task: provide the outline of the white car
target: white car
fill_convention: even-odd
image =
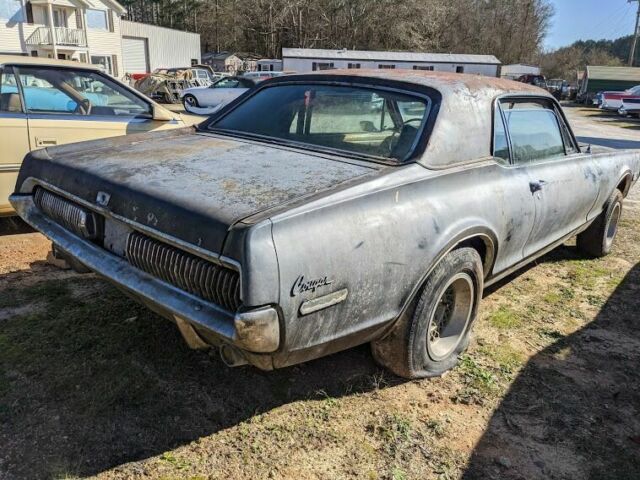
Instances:
[[[257,81],[253,79],[235,76],[230,77],[224,77],[207,87],[196,87],[185,89],[180,94],[185,110],[191,113],[207,115],[213,113],[244,93],[256,85]]]

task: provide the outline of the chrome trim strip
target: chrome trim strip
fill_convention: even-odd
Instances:
[[[21,163],[13,163],[11,164],[0,164],[0,173],[11,172],[16,172],[20,171]]]
[[[348,297],[348,291],[346,288],[320,297],[302,303],[299,310],[301,315],[307,315],[314,312],[333,306],[342,302]]]
[[[234,315],[218,306],[198,298],[135,268],[126,261],[112,254],[100,247],[75,235],[41,213],[30,195],[12,195],[9,200],[20,217],[33,227],[41,232],[62,249],[90,269],[141,299],[143,303],[153,305],[165,312],[165,316],[171,319],[175,316],[185,319],[190,323],[211,332],[225,341],[233,343],[237,341],[238,337],[234,323]]]
[[[104,216],[105,217],[125,224],[132,228],[148,235],[156,239],[170,244],[176,247],[187,251],[195,255],[223,266],[234,269],[241,273],[241,266],[239,262],[233,259],[212,252],[171,236],[159,231],[143,225],[121,216],[113,213],[107,209],[86,201],[83,199],[58,188],[48,183],[30,176],[25,180],[19,190],[25,194],[30,194],[36,186],[40,186],[81,205]],[[241,292],[242,290],[242,278],[240,278],[241,284]]]
[[[93,115],[77,115],[70,113],[53,113],[49,114],[45,113],[28,113],[27,115],[29,120],[51,120],[74,121],[110,122],[115,123],[140,124],[154,121],[152,117],[123,116],[120,117],[108,115],[103,116]]]

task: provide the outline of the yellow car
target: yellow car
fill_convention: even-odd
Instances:
[[[9,205],[8,197],[13,191],[22,160],[29,151],[56,145],[135,133],[179,128],[187,125],[181,116],[164,108],[138,92],[104,73],[97,67],[77,62],[7,55],[0,55],[0,216],[14,215],[13,208]]]

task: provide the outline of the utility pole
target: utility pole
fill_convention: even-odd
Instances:
[[[635,58],[636,47],[640,33],[639,29],[640,23],[640,0],[628,0],[628,3],[638,2],[638,8],[635,27],[634,34],[632,41],[631,49],[629,59],[629,66],[633,67]]]

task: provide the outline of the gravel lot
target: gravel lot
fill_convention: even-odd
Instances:
[[[407,382],[389,375],[375,365],[366,346],[280,371],[264,373],[249,367],[228,370],[215,355],[188,350],[174,328],[93,275],[78,275],[46,264],[49,242],[37,233],[22,233],[4,221],[5,236],[0,237],[0,473],[2,480],[92,477],[103,479],[215,479],[246,478],[327,479],[343,478],[388,479],[640,479],[640,226],[640,189],[636,187],[626,202],[620,233],[613,254],[599,261],[580,258],[571,241],[487,292],[473,342],[457,368],[443,378]],[[640,148],[640,121],[617,121],[592,109],[568,107],[566,111],[581,141],[607,147]]]

